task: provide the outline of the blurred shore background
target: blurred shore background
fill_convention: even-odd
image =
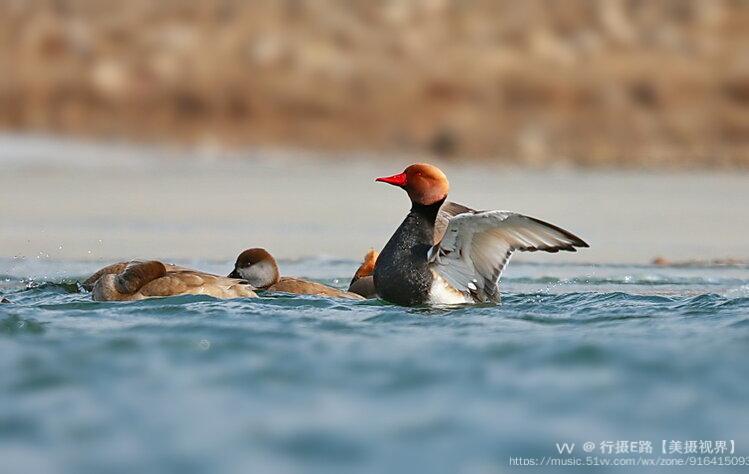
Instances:
[[[540,217],[581,235],[593,246],[578,254],[521,256],[535,261],[618,262],[747,262],[749,217],[742,209],[749,196],[749,84],[749,2],[742,0],[581,0],[547,1],[474,0],[354,1],[332,0],[221,1],[5,0],[0,3],[0,240],[5,257],[112,261],[123,258],[231,259],[244,247],[265,246],[282,259],[325,255],[356,260],[370,247],[381,248],[408,208],[403,193],[372,183],[373,177],[395,173],[414,161],[433,161],[446,170],[453,184],[450,199],[481,209],[508,209]]]
[[[400,190],[374,181],[375,177],[398,172],[410,161],[402,157],[347,153],[337,156],[296,151],[283,152],[263,150],[233,152],[169,150],[159,147],[84,143],[39,137],[0,135],[0,242],[4,257],[32,260],[73,260],[110,262],[130,258],[161,258],[192,262],[199,267],[206,260],[232,262],[242,249],[263,246],[282,259],[327,257],[349,259],[352,272],[369,247],[382,248],[408,211],[408,197]],[[714,260],[749,265],[749,215],[743,208],[749,201],[749,176],[729,171],[650,171],[557,169],[549,170],[515,168],[484,163],[436,161],[451,179],[450,199],[480,209],[507,209],[538,217],[568,229],[585,239],[592,246],[577,253],[519,253],[514,260],[550,263],[612,263],[647,264],[656,257],[664,258],[659,264],[690,262],[710,265]]]
[[[257,146],[330,151],[406,152],[427,156],[534,167],[567,166],[622,168],[749,168],[749,2],[742,0],[620,0],[592,1],[430,0],[402,1],[286,0],[245,2],[237,0],[175,1],[5,0],[0,5],[0,128],[7,132],[34,132],[94,139],[235,149]]]

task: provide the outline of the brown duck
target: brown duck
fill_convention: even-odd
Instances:
[[[84,288],[92,291],[92,298],[96,301],[134,301],[148,298],[173,296],[190,294],[197,295],[206,295],[219,298],[257,297],[253,287],[243,280],[215,275],[157,261],[129,261],[113,264],[98,271],[82,283]]]
[[[294,277],[281,277],[278,266],[272,255],[262,248],[253,248],[244,251],[237,258],[234,270],[229,274],[229,278],[240,278],[248,282],[255,288],[271,291],[297,294],[326,296],[337,298],[355,299],[359,300],[364,298],[358,294],[333,288],[322,284]]]

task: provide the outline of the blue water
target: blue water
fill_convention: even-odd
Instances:
[[[192,296],[123,303],[96,303],[74,283],[98,265],[89,263],[15,259],[0,261],[0,292],[14,303],[0,306],[0,458],[3,472],[400,472],[493,472],[524,471],[509,465],[510,457],[556,455],[555,443],[588,441],[649,440],[658,454],[663,440],[734,440],[736,455],[749,456],[749,268],[670,268],[605,265],[546,265],[512,262],[504,280],[502,305],[434,309],[401,308],[379,301],[353,302],[311,297],[281,296],[228,301]],[[286,272],[344,287],[356,262],[316,259],[281,263]],[[217,272],[229,269],[229,262],[184,262]],[[746,471],[745,467],[712,467],[706,471]]]

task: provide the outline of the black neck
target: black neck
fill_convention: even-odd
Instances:
[[[427,205],[420,204],[415,202],[412,203],[411,213],[417,214],[426,218],[428,223],[434,224],[440,209],[446,198],[446,197],[434,203]]]
[[[437,202],[427,205],[414,203],[409,213],[380,253],[374,272],[374,284],[378,294],[385,300],[405,305],[421,304],[427,300],[433,277],[428,265],[427,257],[428,251],[433,245],[436,218],[445,198]]]

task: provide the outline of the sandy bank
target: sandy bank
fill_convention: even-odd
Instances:
[[[283,259],[320,254],[358,259],[369,247],[382,247],[407,212],[408,202],[401,192],[373,181],[374,177],[400,170],[408,163],[387,157],[366,161],[350,155],[341,161],[322,160],[293,153],[262,151],[235,156],[177,153],[122,146],[87,145],[53,140],[0,136],[0,240],[3,255],[106,260],[129,257],[198,258],[229,260],[241,249],[251,246],[266,246]],[[591,248],[577,254],[537,254],[520,257],[534,261],[648,262],[657,254],[675,260],[728,258],[748,258],[749,217],[742,206],[749,201],[749,176],[741,174],[701,173],[658,174],[560,171],[532,172],[504,168],[441,163],[451,179],[451,199],[482,209],[507,209],[534,215],[574,231],[591,243]]]
[[[227,146],[268,145],[334,150],[426,151],[438,155],[541,167],[553,163],[616,167],[749,167],[749,66],[745,59],[749,30],[749,7],[746,2],[669,0],[646,2],[568,0],[563,2],[426,0],[410,2],[325,1],[132,1],[0,1],[0,128],[16,131],[41,131],[84,136]]]

